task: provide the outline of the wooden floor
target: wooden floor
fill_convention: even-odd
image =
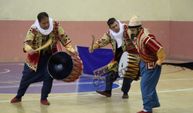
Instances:
[[[39,103],[40,94],[26,94],[23,98],[23,102],[16,104],[10,104],[9,101],[16,94],[0,94],[0,113],[135,113],[140,110],[141,110],[142,106],[141,94],[140,92],[139,81],[132,83],[132,87],[129,95],[130,95],[129,99],[124,100],[121,98],[122,94],[120,88],[114,89],[113,94],[111,98],[107,98],[97,94],[95,92],[73,93],[61,93],[53,94],[53,93],[49,96],[49,100],[52,104],[49,106],[44,106]],[[166,65],[164,65],[159,83],[157,88],[160,101],[161,107],[153,110],[153,113],[193,113],[193,71],[188,69],[183,69],[183,68]],[[121,80],[117,82],[121,85]]]

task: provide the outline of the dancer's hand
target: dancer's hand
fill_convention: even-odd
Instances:
[[[89,53],[92,53],[94,51],[93,47],[89,47]]]
[[[34,54],[36,51],[34,49],[30,49],[32,50],[27,51],[27,53],[32,54]]]
[[[95,36],[93,35],[92,35],[92,42],[90,47],[89,48],[89,52],[92,53],[96,47],[95,43],[94,45],[95,40]]]
[[[156,64],[160,66],[163,62],[162,60],[158,60],[157,59]]]

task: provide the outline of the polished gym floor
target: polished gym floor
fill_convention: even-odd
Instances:
[[[92,75],[83,74],[80,79],[75,82],[71,83],[65,83],[61,81],[54,81],[53,86],[52,92],[48,99],[52,105],[47,106],[41,105],[39,101],[42,83],[36,83],[31,85],[28,89],[21,103],[11,104],[10,101],[15,95],[17,91],[22,74],[23,63],[0,63],[0,113],[135,113],[142,109],[142,102],[140,88],[140,80],[133,82],[129,95],[129,99],[121,99],[122,93],[120,88],[123,81],[121,79],[115,82],[112,97],[108,98],[95,93],[95,89],[92,80],[93,80]],[[163,65],[161,77],[157,87],[158,95],[160,100],[161,106],[160,108],[153,109],[153,113],[193,113],[193,71],[186,68],[169,65]]]

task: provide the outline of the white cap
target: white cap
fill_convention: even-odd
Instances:
[[[129,21],[129,22],[128,26],[131,27],[135,27],[143,25],[142,24],[140,20],[139,20],[137,16],[135,16],[131,17],[131,19]]]

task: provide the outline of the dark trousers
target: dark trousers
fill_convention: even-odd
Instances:
[[[38,65],[37,71],[36,72],[30,69],[27,65],[27,64],[24,65],[23,74],[22,78],[20,82],[19,88],[17,94],[16,98],[17,97],[18,98],[22,97],[25,93],[27,89],[30,85],[31,84],[36,82],[40,82],[43,81],[43,85],[41,91],[41,99],[47,99],[48,95],[51,91],[53,80],[48,73],[47,68],[47,64],[48,60],[51,55],[52,54],[43,54],[45,55],[41,55],[40,58]]]
[[[118,76],[119,78],[118,71],[117,69],[117,73],[109,73],[109,74],[106,78],[106,86],[105,91],[109,93],[113,92],[112,91],[113,82],[117,79]],[[121,89],[124,94],[127,94],[129,91],[131,86],[132,80],[133,82],[133,79],[124,77],[123,80],[122,89]],[[122,48],[120,47],[121,48],[117,48],[115,54],[114,60],[118,62],[119,64],[119,61],[123,52]]]
[[[133,79],[124,77],[123,80],[122,88],[121,89],[124,94],[128,94],[129,91],[131,87],[131,82],[132,84]],[[112,75],[110,75],[106,77],[106,87],[105,91],[109,93],[113,92],[112,91],[113,81],[117,80],[115,79],[117,78],[112,78]]]

